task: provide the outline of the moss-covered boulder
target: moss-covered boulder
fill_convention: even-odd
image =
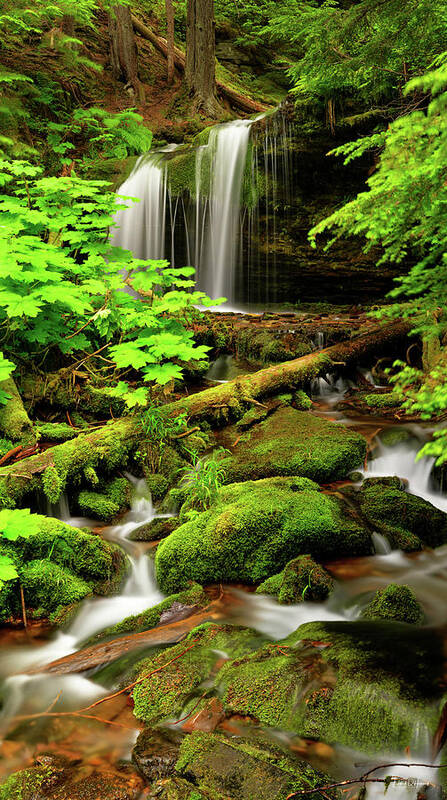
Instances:
[[[295,475],[309,478],[319,483],[326,483],[346,476],[351,471],[363,463],[366,453],[366,441],[363,436],[347,428],[319,418],[305,411],[299,411],[290,407],[282,407],[272,415],[243,434],[238,443],[233,455],[223,462],[227,472],[227,483],[274,476]]]
[[[305,737],[313,737],[374,753],[404,749],[415,745],[415,719],[429,738],[436,728],[438,717],[437,705],[441,694],[443,657],[441,639],[429,631],[401,623],[378,621],[334,622],[305,624],[287,638],[277,644],[266,644],[258,650],[224,665],[216,678],[224,707],[229,711],[252,716],[267,725],[291,731]]]
[[[66,778],[66,772],[52,767],[36,765],[12,774],[4,781],[0,787],[0,800],[36,800],[41,797],[48,797],[49,793],[64,782]]]
[[[126,566],[126,559],[122,550],[116,545],[104,541],[101,537],[74,528],[56,519],[35,515],[39,525],[38,531],[27,538],[20,537],[14,541],[1,540],[0,554],[9,556],[13,560],[23,587],[28,614],[40,617],[47,617],[54,612],[74,603],[91,593],[107,594],[117,589],[121,583]],[[0,592],[0,621],[21,614],[20,594],[16,582],[10,581],[3,586]]]
[[[106,522],[110,522],[122,511],[129,507],[131,501],[132,491],[132,486],[126,478],[117,478],[106,485],[101,492],[88,490],[81,491],[78,496],[77,502],[80,512],[86,516]]]
[[[203,584],[221,582],[258,583],[282,570],[290,560],[301,554],[310,554],[314,557],[328,559],[343,555],[363,555],[371,552],[371,536],[352,519],[342,515],[339,504],[334,498],[322,494],[316,484],[307,479],[292,477],[269,479],[230,485],[221,489],[212,508],[179,527],[159,545],[156,555],[156,574],[162,591],[169,593],[185,587],[191,579]]]
[[[135,676],[139,679],[158,670],[156,677],[148,677],[137,684],[133,691],[135,717],[153,725],[163,719],[174,717],[181,712],[187,701],[194,693],[203,681],[209,678],[223,653],[233,656],[240,655],[256,647],[259,643],[259,636],[249,629],[232,626],[207,623],[194,629],[185,640],[171,648],[141,662],[138,666]]]
[[[153,519],[148,523],[144,524],[132,531],[128,538],[130,541],[155,542],[166,537],[171,533],[179,526],[180,522],[178,517],[173,516],[169,517],[162,517]]]
[[[363,610],[362,614],[363,618],[392,620],[414,624],[420,624],[424,618],[424,613],[412,589],[406,585],[400,585],[392,583],[385,588],[378,590],[372,599]]]
[[[333,588],[334,582],[328,572],[308,555],[302,555],[290,561],[282,571],[264,581],[257,589],[257,593],[274,595],[280,604],[292,604],[310,600],[321,601],[327,597]]]
[[[284,800],[289,794],[330,783],[328,776],[316,771],[307,763],[294,758],[279,747],[261,740],[256,740],[241,738],[231,739],[220,733],[207,734],[196,730],[182,741],[176,768],[179,774],[193,783],[209,797],[224,797],[231,800]],[[330,789],[327,794],[331,798],[338,796]]]
[[[364,481],[363,486],[353,497],[359,505],[360,512],[370,525],[374,529],[386,536],[394,547],[407,551],[421,549],[423,543],[434,548],[447,542],[447,514],[438,509],[429,502],[417,496],[406,492],[398,478],[372,478]]]

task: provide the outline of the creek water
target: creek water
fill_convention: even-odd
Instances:
[[[109,626],[158,603],[163,598],[156,585],[152,564],[144,545],[130,541],[128,537],[137,528],[158,516],[144,482],[128,476],[134,487],[132,507],[117,525],[104,529],[104,535],[124,548],[129,560],[129,573],[121,593],[115,597],[85,601],[68,627],[43,643],[17,644],[2,648],[0,655],[0,674],[3,679],[3,706],[0,718],[0,736],[5,735],[15,715],[39,713],[52,705],[53,710],[74,710],[84,707],[109,692],[110,685],[90,674],[60,676],[45,674],[45,665],[55,659],[78,650],[87,639]],[[332,572],[336,579],[336,589],[327,602],[319,604],[304,602],[294,606],[280,606],[272,598],[237,589],[230,589],[227,621],[252,627],[268,638],[277,639],[288,635],[307,621],[354,621],[375,590],[392,582],[410,584],[424,609],[427,625],[440,627],[447,624],[447,609],[445,602],[447,575],[447,546],[410,556],[391,550],[386,540],[377,535],[375,541],[377,555],[334,564]],[[421,443],[428,434],[422,426],[413,425],[406,428],[408,439],[391,447],[380,442],[365,472],[365,476],[396,475],[408,482],[409,490],[427,499],[440,509],[447,510],[446,498],[434,486],[431,478],[433,463],[428,458],[417,462],[416,455]],[[406,760],[401,753],[379,753],[376,758],[335,746],[330,770],[341,778],[358,775],[365,771],[365,766]],[[409,784],[390,785],[387,796],[394,800],[415,799],[417,786],[437,780],[434,769],[409,767],[395,771],[399,775],[408,773],[412,780]],[[329,376],[327,381],[313,385],[316,398],[329,413],[347,387]],[[408,761],[431,764],[429,733],[415,721],[414,739]],[[118,749],[120,757],[127,758],[139,728],[135,720],[135,729],[121,736]],[[71,524],[81,526],[90,521],[71,518],[66,501],[58,510],[58,515]],[[232,366],[226,363],[216,368],[215,376],[230,375]],[[368,798],[383,797],[383,786],[368,788]],[[42,670],[30,676],[25,672],[31,667]],[[107,729],[100,736],[106,741],[111,734]],[[113,686],[120,679],[114,675]]]

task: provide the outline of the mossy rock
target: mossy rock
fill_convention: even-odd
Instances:
[[[0,787],[0,800],[38,800],[42,797],[48,796],[48,792],[55,788],[65,781],[65,772],[45,766],[33,766],[10,775]]]
[[[277,644],[266,644],[257,651],[223,666],[215,679],[226,711],[252,716],[264,724],[293,732],[301,736],[321,739],[374,753],[399,750],[414,746],[415,720],[432,735],[438,723],[437,704],[441,690],[443,657],[441,640],[430,631],[395,622],[348,622],[308,623]]]
[[[156,783],[153,787],[153,796],[160,800],[210,800],[209,794],[203,794],[191,783],[181,778],[175,777],[174,778],[164,779]],[[212,800],[226,800],[228,799],[214,793]]]
[[[398,397],[390,393],[373,393],[362,396],[362,400],[369,408],[380,409],[394,408],[400,406],[401,402]]]
[[[136,669],[136,678],[140,678],[160,668],[155,681],[151,676],[137,684],[133,691],[135,717],[149,724],[153,724],[181,713],[188,699],[198,688],[203,681],[209,678],[219,658],[218,652],[222,651],[231,655],[240,655],[256,647],[259,642],[259,635],[249,629],[228,625],[220,625],[207,623],[192,630],[187,638],[177,645],[141,662]]]
[[[192,584],[189,588],[181,592],[171,595],[153,607],[136,615],[131,616],[114,625],[109,627],[94,637],[95,640],[109,636],[116,636],[122,633],[129,633],[149,630],[174,618],[183,619],[209,604],[209,599],[199,584]]]
[[[430,502],[407,492],[398,478],[392,478],[386,479],[366,479],[361,489],[353,497],[359,505],[360,512],[370,525],[389,539],[392,545],[405,551],[411,551],[421,549],[423,543],[431,547],[437,547],[447,542],[447,514],[433,506]]]
[[[176,767],[178,773],[196,785],[210,797],[222,796],[231,800],[282,800],[290,794],[330,783],[329,778],[270,742],[243,738],[227,738],[224,734],[195,731],[185,738],[181,744],[179,757]],[[334,790],[328,790],[328,797],[335,798]]]
[[[424,613],[412,589],[407,585],[400,585],[392,583],[385,588],[378,590],[370,602],[362,611],[362,616],[371,619],[378,619],[393,620],[413,624],[420,624],[424,618]]]
[[[47,617],[56,610],[61,611],[60,606],[71,606],[73,602],[90,593],[107,594],[117,589],[122,582],[127,562],[123,551],[116,545],[106,542],[100,537],[74,528],[56,519],[35,515],[39,523],[39,531],[27,538],[20,537],[14,541],[1,540],[0,554],[9,556],[13,560],[21,580],[26,580],[28,585],[27,607],[32,611],[38,611],[38,616]],[[5,584],[0,592],[0,620],[21,614],[19,591],[14,581]],[[43,584],[39,586],[39,573]]]
[[[20,578],[24,592],[25,602],[27,606],[36,610],[36,616],[47,615],[62,606],[69,606],[81,600],[92,592],[92,586],[84,580],[47,559],[32,561],[25,565],[21,571]],[[43,609],[43,614],[39,614],[39,609]]]
[[[341,508],[335,499],[320,492],[318,485],[305,478],[291,477],[287,478],[273,478],[230,485],[222,488],[211,509],[200,514],[179,527],[159,545],[156,555],[156,574],[161,590],[168,593],[184,588],[191,579],[204,585],[219,582],[258,583],[282,570],[291,559],[302,554],[328,559],[344,555],[364,555],[372,552],[370,535],[353,520],[342,514]]]
[[[133,531],[128,537],[129,540],[134,541],[139,541],[148,542],[157,541],[167,537],[170,534],[178,527],[180,523],[178,517],[169,517],[165,518],[156,518]]]
[[[162,499],[169,489],[169,481],[165,476],[158,473],[151,473],[147,472],[145,475],[145,480],[153,501],[157,502]]]
[[[311,479],[319,483],[325,483],[345,477],[348,473],[363,463],[366,453],[366,442],[363,436],[349,429],[316,417],[307,412],[296,410],[290,407],[283,407],[265,420],[242,435],[233,456],[223,460],[227,473],[227,483],[281,475],[297,475]]]
[[[390,427],[381,432],[380,436],[380,440],[383,445],[387,447],[394,447],[400,444],[407,442],[411,439],[411,435],[408,430],[404,428],[394,427]]]
[[[77,499],[77,503],[81,513],[107,523],[112,521],[121,512],[128,508],[131,502],[132,488],[130,482],[125,478],[116,478],[105,486],[103,492],[96,492],[89,490],[84,490],[80,492]]]
[[[272,576],[262,583],[256,591],[260,593],[274,595],[280,604],[292,604],[310,600],[317,601],[322,601],[327,598],[334,586],[334,581],[326,570],[308,555],[303,555],[290,561],[282,571]]]
[[[257,364],[280,363],[310,354],[313,349],[312,343],[303,337],[300,341],[286,342],[284,335],[279,332],[270,330],[266,328],[262,329],[250,326],[239,331],[236,336],[236,348],[238,357],[242,357],[247,361]]]

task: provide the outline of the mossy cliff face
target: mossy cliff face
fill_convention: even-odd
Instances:
[[[225,664],[216,678],[225,708],[230,711],[249,715],[268,725],[375,753],[402,749],[414,746],[415,720],[427,729],[427,736],[432,734],[437,724],[437,706],[441,692],[442,664],[442,644],[432,632],[393,622],[307,623],[282,642],[264,645],[260,650]],[[389,644],[393,641],[399,644],[394,648]]]
[[[39,521],[39,531],[26,539],[20,537],[14,542],[3,540],[0,545],[0,553],[12,558],[16,566],[23,589],[28,613],[38,617],[47,617],[95,592],[101,594],[107,593],[117,588],[122,580],[126,564],[125,556],[119,547],[106,542],[99,537],[79,530],[57,520],[35,515]],[[16,582],[8,582],[0,592],[0,619],[4,620],[20,614],[20,595]]]
[[[296,475],[309,478],[320,483],[326,483],[346,476],[352,470],[362,464],[366,454],[366,441],[361,435],[341,426],[313,416],[308,412],[296,410],[290,407],[283,407],[258,425],[254,426],[241,437],[232,457],[225,460],[228,482],[239,481],[281,475]]]
[[[280,571],[294,556],[311,553],[314,557],[330,559],[340,555],[367,554],[371,552],[370,535],[354,521],[342,516],[337,501],[321,493],[318,486],[310,480],[296,477],[285,478],[281,477],[230,485],[220,490],[217,500],[209,511],[205,511],[178,528],[159,545],[156,556],[156,576],[162,591],[173,592],[185,587],[190,579],[203,583],[231,582],[257,583]]]

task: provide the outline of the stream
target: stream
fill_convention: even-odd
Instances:
[[[46,710],[71,711],[84,707],[105,695],[116,685],[121,675],[104,673],[106,679],[87,673],[80,675],[45,675],[45,664],[80,649],[85,641],[107,627],[157,604],[164,597],[157,588],[151,559],[147,556],[147,545],[130,541],[128,537],[134,530],[159,516],[144,482],[127,475],[134,486],[133,506],[116,525],[104,529],[104,537],[124,547],[129,561],[129,573],[119,596],[84,601],[75,617],[64,630],[45,640],[39,637],[31,643],[24,640],[3,644],[0,656],[0,674],[3,680],[3,707],[0,718],[0,731],[4,736],[9,729],[12,718],[24,714],[37,714]],[[227,621],[254,628],[266,637],[277,640],[293,632],[303,623],[313,621],[352,621],[358,618],[373,591],[392,582],[409,584],[413,589],[426,614],[426,625],[440,627],[447,625],[447,607],[444,602],[447,577],[447,546],[410,555],[392,550],[382,535],[373,534],[376,554],[369,557],[343,560],[328,566],[337,582],[335,590],[326,602],[282,606],[269,597],[234,588],[229,589],[230,600],[226,609]],[[415,461],[416,454],[428,431],[421,425],[405,426],[409,439],[390,448],[379,442],[364,474],[368,477],[397,475],[407,482],[411,492],[425,498],[442,510],[447,510],[447,498],[433,486],[431,476],[433,463],[428,459]],[[84,742],[76,744],[84,758],[100,751],[110,750],[123,759],[129,759],[131,748],[139,731],[138,722],[131,716],[132,724],[123,732],[104,726],[94,737],[86,734]],[[330,771],[341,778],[358,775],[365,771],[365,765],[402,761],[402,754],[380,753],[373,762],[371,757],[335,746]],[[329,415],[337,421],[355,425],[333,409],[347,388],[347,383],[330,379],[313,384],[315,413]],[[407,761],[431,763],[429,733],[415,722],[414,739]],[[212,381],[224,381],[238,373],[239,367],[230,356],[223,356],[211,369],[207,377]],[[435,770],[412,767],[399,771],[422,784],[436,780]],[[66,499],[57,510],[58,516],[71,525],[95,527],[95,521],[70,517]],[[392,800],[414,797],[410,784],[391,785],[388,793]],[[17,766],[16,755],[11,760],[5,759],[2,768],[6,773]],[[368,798],[381,797],[383,788],[368,788]],[[30,748],[36,745],[34,729],[30,729]],[[30,667],[43,669],[38,674],[24,674]],[[271,735],[284,740],[284,735],[272,730]],[[20,736],[27,741],[27,732],[22,730]],[[43,743],[47,740],[47,734],[42,732]],[[362,419],[361,424],[376,424]]]

